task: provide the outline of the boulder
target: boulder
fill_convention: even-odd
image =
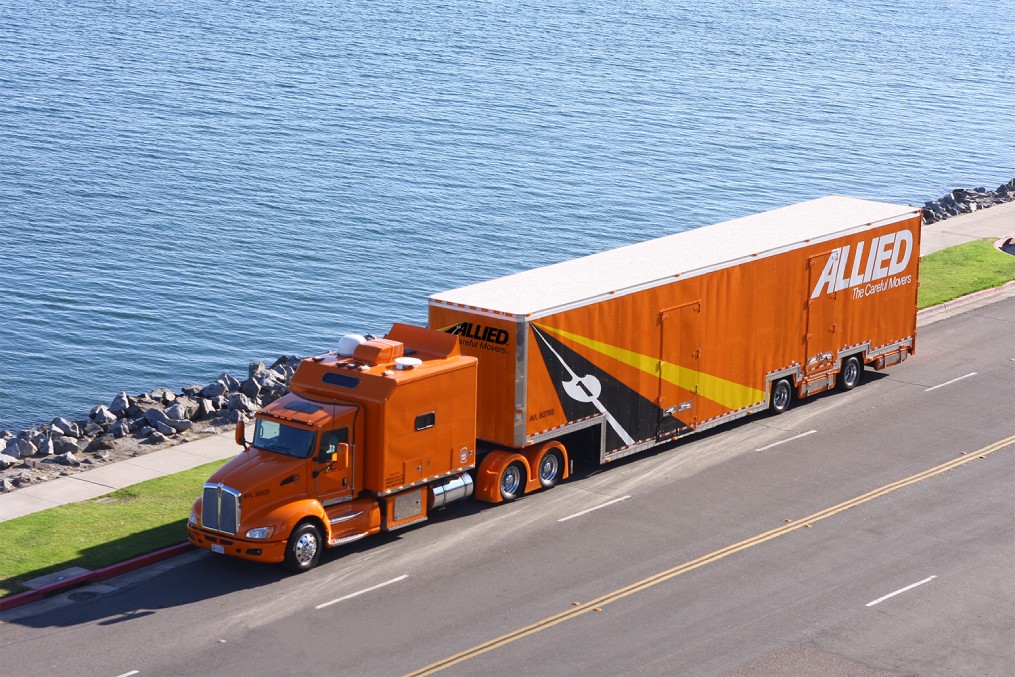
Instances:
[[[211,398],[212,403],[216,410],[220,410],[226,408],[228,404],[227,398],[223,394],[215,397]]]
[[[155,431],[145,439],[145,443],[150,444],[159,444],[164,443],[168,441],[168,439],[165,435],[158,431]]]
[[[170,419],[166,412],[158,408],[152,408],[145,412],[144,418],[150,426],[157,427],[157,423],[162,423],[166,424]]]
[[[42,438],[36,445],[37,446],[37,450],[34,455],[36,457],[46,457],[54,454],[54,444],[52,438],[47,436]]]
[[[121,420],[110,426],[109,433],[113,435],[116,438],[122,438],[131,433],[130,425],[131,426],[130,422],[126,420]]]
[[[192,398],[199,398],[204,387],[200,385],[190,385],[188,386],[184,386],[180,391],[186,396]]]
[[[256,401],[260,398],[261,388],[254,376],[243,381],[240,388],[240,392],[251,400]]]
[[[246,414],[254,414],[258,409],[257,405],[253,402],[245,395],[241,393],[237,393],[230,396],[227,407],[230,411],[237,410]]]
[[[222,383],[226,386],[228,392],[237,392],[240,388],[241,382],[230,374],[224,373],[216,380]]]
[[[248,379],[254,377],[258,373],[265,370],[265,366],[263,362],[257,361],[253,361],[248,364]]]
[[[160,402],[167,405],[173,403],[177,397],[176,393],[169,389],[160,386],[152,391],[151,396],[156,402]]]
[[[120,391],[114,398],[110,404],[108,410],[119,417],[124,416],[132,404],[130,399],[126,392]]]
[[[154,427],[147,426],[143,426],[136,432],[136,436],[142,438],[146,438],[156,431]]]
[[[103,427],[94,421],[89,421],[84,424],[84,428],[81,432],[81,437],[93,437],[97,434],[100,434],[106,431]]]
[[[0,452],[0,470],[5,470],[17,464],[19,459],[9,455]]]
[[[198,410],[198,403],[196,399],[188,397],[181,396],[177,398],[175,404],[181,405],[184,409],[184,416],[179,418],[191,419],[195,416]]]
[[[217,410],[212,400],[204,398],[200,398],[198,405],[198,410],[194,417],[197,419],[204,419],[213,415]]]
[[[62,435],[77,438],[81,436],[82,432],[79,426],[72,421],[61,417],[56,417],[51,423],[51,427],[55,430],[60,431]]]
[[[119,418],[110,409],[103,405],[99,405],[91,410],[90,417],[95,423],[101,426],[107,426],[116,422]]]
[[[8,455],[17,458],[29,458],[34,456],[37,451],[36,445],[30,440],[22,438],[16,438],[12,440],[9,440],[5,452]]]
[[[166,436],[175,435],[177,431],[166,422],[157,421],[154,426],[157,432],[162,434]]]
[[[66,453],[55,456],[53,460],[61,465],[78,467],[81,463],[72,452],[68,452]]]
[[[106,434],[104,434],[97,437],[86,446],[84,450],[87,453],[91,453],[103,450],[113,449],[114,445],[113,436]]]
[[[219,397],[225,394],[227,390],[227,388],[225,384],[219,381],[212,382],[214,383],[209,384],[200,391],[201,397],[212,399]]]
[[[171,420],[168,424],[172,427],[178,432],[183,432],[192,428],[194,424],[192,421],[185,419],[179,420]]]
[[[74,438],[60,436],[55,438],[54,439],[54,453],[58,455],[71,452],[71,453],[75,453],[79,450],[77,442]]]
[[[100,449],[94,453],[94,457],[96,460],[105,461],[109,460],[110,454],[108,450],[104,449]]]

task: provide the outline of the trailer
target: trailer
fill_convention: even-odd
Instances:
[[[425,521],[433,510],[469,497],[492,503],[511,501],[526,493],[552,487],[569,476],[576,455],[602,464],[764,410],[782,414],[795,400],[838,387],[854,389],[866,365],[879,370],[903,361],[915,351],[921,210],[885,203],[831,196],[431,295],[428,328],[395,323],[383,338],[348,334],[335,349],[303,361],[290,382],[291,392],[255,415],[253,440],[248,442],[242,420],[235,439],[245,450],[210,477],[188,520],[188,537],[195,546],[255,561],[282,562],[296,572],[314,567],[323,549]]]

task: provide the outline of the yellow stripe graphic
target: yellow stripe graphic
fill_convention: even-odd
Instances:
[[[765,392],[754,388],[664,361],[656,358],[574,334],[563,330],[537,324],[539,329],[562,337],[647,373],[661,378],[667,382],[689,391],[697,387],[699,396],[718,403],[730,410],[740,409],[764,401],[766,397]]]
[[[431,675],[500,647],[602,607],[625,597],[652,587],[680,575],[778,537],[813,524],[907,486],[914,484],[1015,444],[1015,434],[982,448],[929,469],[875,489],[867,493],[787,524],[736,543],[631,584],[588,602],[575,606],[564,611],[441,660],[406,675],[406,677],[420,677]]]

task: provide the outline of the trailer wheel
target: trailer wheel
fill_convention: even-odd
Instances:
[[[500,491],[501,497],[504,502],[509,502],[514,500],[523,493],[524,479],[524,470],[521,464],[517,462],[513,462],[506,467],[503,471],[500,478]]]
[[[311,522],[305,522],[298,525],[293,531],[288,540],[285,555],[285,566],[290,570],[298,573],[307,571],[313,568],[318,562],[321,554],[322,542],[320,530]]]
[[[857,356],[852,356],[845,359],[842,364],[838,376],[838,384],[841,390],[847,391],[856,387],[860,383],[862,372],[862,366]]]
[[[788,379],[780,379],[773,384],[771,392],[770,411],[774,414],[780,414],[788,410],[792,399],[792,388]]]
[[[538,470],[539,480],[542,487],[546,489],[552,488],[558,484],[561,478],[563,471],[563,458],[559,451],[554,449],[546,450],[539,462]]]

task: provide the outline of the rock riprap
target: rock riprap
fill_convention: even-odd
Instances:
[[[973,189],[957,188],[939,199],[930,201],[924,203],[924,213],[925,223],[934,223],[955,216],[968,213],[1015,200],[1015,178],[992,191],[981,187]]]
[[[99,404],[91,410],[87,418],[74,420],[63,417],[54,418],[50,423],[18,431],[0,430],[0,491],[12,491],[25,486],[87,469],[96,465],[141,455],[161,446],[189,440],[218,426],[233,424],[287,393],[290,379],[302,358],[282,355],[270,367],[261,362],[252,362],[244,381],[225,373],[209,384],[184,386],[179,393],[163,387],[133,396],[121,391],[107,404]]]

